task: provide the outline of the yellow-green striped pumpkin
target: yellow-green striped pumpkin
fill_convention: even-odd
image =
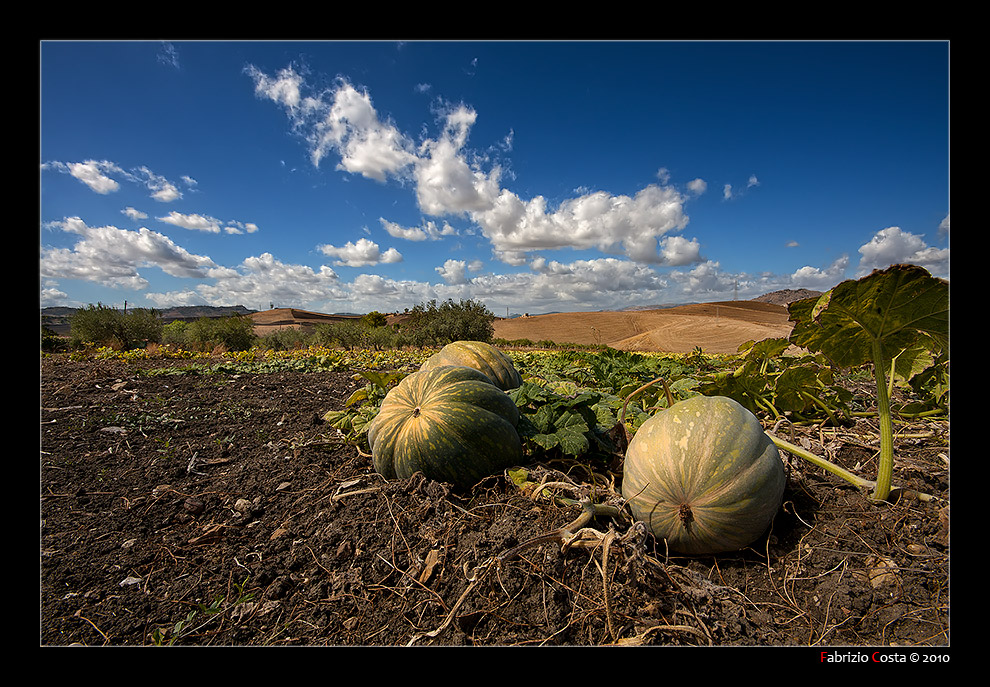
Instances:
[[[764,534],[781,505],[785,482],[784,469],[778,450],[753,414],[731,398],[694,396],[656,414],[640,427],[628,446],[623,467],[622,492],[636,519],[644,522],[658,539],[665,539],[671,551],[694,555],[704,555],[738,550],[747,546]]]
[[[522,457],[521,440],[516,429],[520,413],[511,398],[480,371],[467,366],[443,366],[413,373],[405,378],[385,396],[377,415],[369,426],[368,436],[375,470],[388,479],[407,478],[419,470],[429,479],[448,482],[459,488],[469,488],[482,479],[519,463]]]
[[[422,364],[421,370],[451,365],[472,367],[486,374],[497,387],[506,391],[519,387],[522,383],[521,376],[508,356],[492,345],[479,341],[456,341],[445,346]]]

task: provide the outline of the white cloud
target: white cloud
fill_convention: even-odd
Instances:
[[[156,267],[170,275],[178,277],[201,278],[208,276],[208,270],[216,265],[209,257],[195,255],[176,245],[166,236],[143,227],[136,231],[123,230],[113,226],[89,227],[77,216],[49,225],[82,238],[70,249],[60,248],[42,248],[40,270],[42,276],[54,279],[78,279],[116,287],[144,289],[148,282],[139,272],[139,268]]]
[[[228,234],[240,235],[245,233],[250,234],[256,233],[259,229],[256,224],[249,222],[230,221],[225,224],[228,225],[224,227],[224,232]]]
[[[702,260],[700,253],[700,245],[696,239],[689,240],[680,236],[668,236],[661,239],[661,264],[672,266],[683,266],[697,263]]]
[[[414,241],[437,240],[444,236],[456,235],[456,231],[449,223],[444,222],[442,228],[438,228],[435,222],[431,220],[424,222],[423,227],[404,227],[394,222],[379,218],[380,223],[390,236],[407,240]]]
[[[399,174],[415,161],[411,141],[405,138],[394,125],[380,119],[368,93],[357,89],[344,79],[339,79],[335,88],[312,96],[303,96],[305,86],[302,76],[290,67],[280,70],[275,77],[269,77],[252,65],[244,70],[254,80],[256,96],[269,99],[283,106],[294,128],[304,136],[309,146],[311,161],[316,168],[329,152],[336,152],[340,157],[337,168],[383,182],[388,176]]]
[[[844,255],[838,258],[830,265],[824,269],[810,266],[804,266],[795,271],[790,277],[790,285],[779,287],[798,289],[802,288],[825,291],[833,287],[845,278],[845,272],[849,264],[849,257]]]
[[[318,166],[323,157],[333,151],[340,157],[337,168],[380,181],[393,177],[413,181],[420,211],[430,216],[459,215],[473,220],[492,244],[493,254],[509,264],[523,264],[529,251],[560,248],[591,248],[620,253],[636,261],[660,264],[659,238],[687,225],[683,195],[664,184],[648,186],[630,196],[593,191],[565,201],[554,209],[548,208],[545,199],[539,196],[526,200],[500,186],[502,169],[497,163],[484,170],[481,161],[464,150],[471,130],[477,119],[477,112],[465,105],[448,106],[441,114],[441,130],[435,138],[425,138],[417,147],[390,122],[383,120],[373,106],[370,95],[339,78],[334,87],[310,97],[302,76],[289,66],[271,77],[250,66],[246,71],[254,81],[256,94],[282,105],[293,127],[308,143],[313,164]],[[413,240],[431,236],[427,223],[421,232],[381,220],[391,235]],[[697,179],[689,185],[693,193],[704,192],[705,183]],[[667,180],[667,170],[659,170],[660,179]]]
[[[70,174],[97,193],[104,195],[119,190],[120,184],[113,176],[120,177],[129,182],[143,185],[151,192],[149,196],[160,202],[170,202],[181,198],[182,194],[174,184],[164,177],[153,172],[143,165],[127,172],[115,163],[108,161],[85,160],[87,161],[66,163],[56,161],[43,164],[42,169],[52,169]]]
[[[687,183],[687,187],[689,191],[696,195],[700,195],[704,193],[707,189],[707,184],[703,179],[697,178]]]
[[[683,197],[673,188],[651,185],[631,196],[615,196],[599,191],[564,201],[556,210],[548,211],[544,197],[538,196],[526,202],[509,191],[503,191],[490,210],[472,214],[498,255],[538,250],[568,247],[582,249],[595,248],[609,252],[621,251],[632,260],[655,264],[662,260],[658,252],[658,240],[665,234],[685,227],[689,219],[683,210]]]
[[[246,258],[237,269],[223,268],[222,275],[218,272],[213,275],[216,280],[215,284],[201,284],[195,288],[201,300],[214,305],[244,305],[248,307],[267,308],[269,303],[297,305],[301,304],[322,303],[334,299],[344,299],[349,295],[340,285],[338,275],[329,266],[322,266],[317,270],[305,265],[286,264],[278,260],[269,252],[259,256]],[[157,294],[163,303],[168,301],[169,294]]]
[[[375,265],[381,263],[393,263],[402,261],[402,255],[394,247],[382,252],[378,244],[366,238],[361,238],[356,242],[348,242],[343,246],[338,247],[328,244],[318,245],[317,249],[325,255],[337,258],[334,264],[341,266],[357,267]]]
[[[716,293],[720,297],[733,292],[738,288],[740,279],[739,275],[722,271],[718,262],[709,260],[696,266],[688,272],[674,271],[668,276],[680,286],[683,294],[689,297],[705,300],[716,299]]]
[[[183,197],[177,186],[164,177],[153,172],[145,166],[139,166],[135,171],[138,178],[143,177],[143,183],[151,192],[151,197],[160,202],[171,202]]]
[[[903,230],[899,227],[893,226],[878,231],[870,241],[859,248],[861,258],[857,271],[857,276],[862,276],[875,269],[884,269],[893,264],[906,263],[922,266],[936,276],[947,277],[949,270],[949,248],[941,249],[928,246],[922,237]]]
[[[465,284],[468,282],[467,273],[467,263],[463,260],[447,259],[443,266],[434,268],[440,275],[447,284]]]
[[[121,213],[133,220],[137,221],[147,219],[148,215],[147,214],[132,207],[129,206],[120,211]]]
[[[463,214],[487,210],[498,196],[500,171],[498,167],[487,173],[469,163],[462,151],[470,130],[477,116],[473,110],[464,106],[458,106],[447,113],[443,130],[437,139],[428,139],[420,145],[414,172],[419,206],[423,212],[436,216],[447,214]]]
[[[198,214],[183,214],[172,210],[168,215],[156,218],[160,221],[187,229],[209,233],[221,233],[220,220],[210,217]]]
[[[104,195],[114,192],[120,189],[120,183],[110,176],[110,174],[125,175],[127,174],[115,164],[108,161],[87,160],[83,162],[66,163],[57,161],[42,164],[42,170],[50,169],[69,174],[86,185],[95,192]]]

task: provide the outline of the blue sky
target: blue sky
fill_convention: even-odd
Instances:
[[[328,312],[401,311],[432,299],[479,300],[496,314],[620,308],[637,305],[742,299],[785,288],[823,289],[893,263],[912,262],[949,278],[949,45],[945,42],[146,42],[42,42],[40,46],[40,298],[42,306],[100,304],[158,308],[197,304],[292,307]]]

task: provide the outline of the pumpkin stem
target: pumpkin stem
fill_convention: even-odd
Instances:
[[[668,408],[674,404],[674,401],[668,385],[663,377],[658,377],[643,385],[631,393],[627,396],[620,412],[619,422],[625,432],[627,444],[631,438],[630,433],[625,428],[625,416],[627,407],[632,398],[646,389],[660,381],[664,387]]]
[[[680,505],[679,510],[679,518],[686,528],[690,525],[689,524],[693,519],[693,514],[691,509],[688,504],[685,503]]]
[[[414,408],[413,413],[413,417],[419,417],[421,413],[421,408],[418,406]]]

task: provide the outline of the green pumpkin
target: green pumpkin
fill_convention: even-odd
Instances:
[[[490,344],[478,341],[457,341],[447,345],[423,363],[421,370],[431,369],[443,366],[464,366],[476,369],[487,375],[496,386],[506,391],[519,387],[522,383],[521,377],[508,356]]]
[[[665,539],[670,550],[685,554],[704,555],[738,550],[747,546],[764,534],[781,505],[785,482],[784,467],[778,451],[756,417],[734,400],[724,397],[694,396],[658,413],[643,424],[629,443],[623,469],[622,493],[637,520],[644,522],[658,539]]]
[[[406,377],[386,395],[376,416],[369,426],[368,438],[376,471],[388,479],[407,478],[419,470],[429,479],[451,483],[460,488],[470,487],[482,479],[521,462],[522,444],[516,429],[520,413],[509,396],[491,383],[490,379],[480,371],[466,366],[444,366],[413,373]]]

